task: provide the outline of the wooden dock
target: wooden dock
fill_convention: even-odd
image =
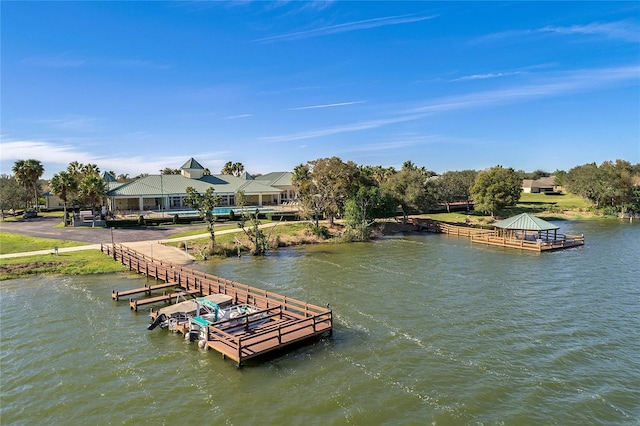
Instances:
[[[234,304],[246,304],[258,307],[259,311],[242,317],[242,324],[228,320],[219,321],[207,326],[205,347],[216,351],[234,360],[239,367],[246,360],[274,351],[280,350],[292,344],[316,337],[332,334],[333,320],[331,309],[314,305],[291,298],[181,266],[155,259],[151,259],[120,244],[102,244],[101,251],[119,261],[129,269],[163,281],[163,284],[120,292],[112,292],[112,299],[117,300],[120,296],[144,293],[149,294],[151,288],[157,289],[174,286],[193,296],[206,296],[214,294],[223,294],[231,297]],[[140,306],[171,301],[178,298],[180,292],[141,299],[130,299],[130,308],[135,311]]]
[[[453,236],[469,238],[473,243],[477,243],[539,252],[546,251],[563,249],[585,245],[585,240],[583,235],[558,234],[555,238],[545,239],[535,239],[511,238],[503,234],[498,233],[495,229],[476,228],[474,227],[453,225],[429,219],[421,218],[410,218],[410,223],[420,230],[438,233],[442,233]]]
[[[166,288],[175,287],[175,283],[168,283],[166,282],[161,284],[142,287],[124,291],[117,292],[112,290],[112,299],[117,301],[120,297],[143,293],[150,295],[152,291]]]

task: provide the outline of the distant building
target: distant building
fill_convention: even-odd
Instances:
[[[548,193],[556,191],[559,187],[554,184],[555,180],[555,176],[550,176],[548,177],[543,177],[539,179],[531,180],[533,179],[527,179],[523,180],[522,189],[524,193]]]

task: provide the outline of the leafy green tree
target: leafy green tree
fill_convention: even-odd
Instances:
[[[599,167],[594,163],[586,164],[572,168],[565,176],[565,185],[567,190],[592,202],[597,209],[603,209],[605,213],[616,214],[624,214],[628,212],[640,212],[640,205],[637,201],[637,194],[640,183],[640,164],[633,165],[627,161],[617,159],[615,162],[605,161]]]
[[[15,162],[12,170],[17,181],[27,190],[31,190],[34,197],[34,206],[38,207],[39,189],[39,180],[44,172],[44,168],[42,164],[39,160],[31,159],[26,160],[19,160]]]
[[[371,234],[371,228],[374,223],[376,218],[387,217],[394,215],[397,204],[390,195],[386,194],[377,186],[366,186],[362,185],[358,190],[355,195],[346,202],[344,210],[344,218],[347,229],[353,240],[361,241],[365,241],[369,239]]]
[[[324,203],[311,175],[311,170],[308,164],[300,164],[294,168],[293,172],[292,181],[302,212],[301,216],[307,219],[312,219],[314,227],[317,229],[319,226],[319,218],[322,214],[322,207]]]
[[[322,210],[323,214],[329,221],[330,225],[333,225],[334,219],[341,216],[344,210],[344,205],[349,198],[357,191],[359,174],[357,165],[351,161],[345,163],[339,158],[334,156],[330,158],[323,158],[308,162],[311,168],[311,175],[316,188],[318,197],[322,202]]]
[[[435,205],[435,198],[432,193],[428,190],[427,180],[434,174],[423,167],[418,168],[410,160],[403,164],[401,170],[390,176],[386,181],[382,182],[381,187],[385,192],[395,199],[400,206],[403,212],[403,220],[406,224],[409,214],[417,214],[427,210],[431,206]]]
[[[350,161],[345,163],[339,157],[331,157],[314,160],[296,167],[293,172],[292,183],[298,195],[304,216],[310,218],[314,218],[315,226],[318,227],[318,216],[323,215],[332,225],[335,219],[343,214],[345,202],[358,190],[359,171],[356,164]]]
[[[25,188],[18,183],[15,177],[2,174],[0,177],[0,209],[3,213],[8,210],[15,210],[25,205],[26,202],[31,198],[30,191],[25,190]],[[4,215],[1,216],[4,220]]]
[[[63,201],[64,211],[63,220],[64,226],[67,226],[67,202],[72,193],[78,190],[78,183],[75,178],[75,176],[68,172],[64,171],[54,175],[50,182],[50,186],[53,193],[59,197]]]
[[[450,212],[450,204],[457,202],[467,202],[467,210],[468,212],[471,198],[471,187],[474,185],[477,174],[475,170],[464,170],[462,171],[449,171],[438,176],[432,180],[435,187],[435,195],[438,202],[445,204],[448,212]]]
[[[214,227],[215,217],[213,213],[214,208],[220,203],[220,198],[216,195],[213,187],[208,187],[204,194],[200,194],[194,187],[187,187],[186,190],[187,195],[184,199],[184,203],[188,206],[198,211],[201,218],[205,220],[210,237],[210,252],[213,253],[215,249],[215,238]]]
[[[267,252],[268,246],[268,239],[265,233],[260,228],[261,221],[259,219],[259,209],[257,209],[253,212],[248,212],[243,209],[243,213],[238,224],[238,225],[249,239],[252,243],[253,247],[251,251],[253,255],[263,255]],[[250,226],[246,227],[248,222]]]
[[[556,186],[560,186],[560,187],[564,186],[565,179],[567,172],[563,170],[555,170],[552,175],[554,176],[554,185]]]
[[[499,165],[478,173],[475,184],[471,189],[471,193],[475,203],[475,209],[482,212],[490,213],[493,218],[496,212],[506,207],[515,206],[519,200],[521,194],[522,180],[518,173],[512,168],[504,168]]]

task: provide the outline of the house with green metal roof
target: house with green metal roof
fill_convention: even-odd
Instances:
[[[281,204],[293,203],[296,198],[295,190],[292,181],[293,174],[290,172],[272,172],[267,174],[256,176],[255,180],[262,182],[270,186],[277,188],[281,190]]]
[[[292,195],[286,185],[278,187],[270,183],[278,183],[268,179],[255,179],[248,174],[239,177],[220,174],[216,175],[206,174],[205,168],[191,157],[180,169],[181,175],[149,175],[118,185],[106,193],[110,210],[114,212],[147,211],[153,210],[160,211],[176,210],[188,208],[184,202],[187,187],[192,187],[201,194],[213,186],[215,194],[221,198],[221,206],[234,206],[236,193],[243,191],[248,205],[259,206],[267,206],[283,204],[283,200],[289,200]],[[286,178],[280,177],[282,182],[286,182]]]

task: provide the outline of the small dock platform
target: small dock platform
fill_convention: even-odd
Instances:
[[[112,293],[112,299],[117,301],[121,297],[128,296],[136,294],[144,293],[150,295],[152,291],[157,290],[164,289],[172,287],[175,287],[175,283],[169,282],[171,283],[164,283],[161,284],[142,287],[118,292],[114,290]]]
[[[180,297],[188,295],[194,297],[201,293],[198,291],[190,291],[184,292],[182,291],[169,294],[165,294],[153,297],[142,299],[129,299],[130,309],[137,312],[139,306],[143,306],[151,304],[163,303],[169,303],[173,300],[179,300]]]
[[[130,308],[136,310],[140,306],[171,302],[186,294],[196,297],[205,297],[215,295],[226,295],[225,300],[230,299],[233,305],[245,304],[257,307],[259,311],[244,315],[240,318],[219,321],[206,325],[206,336],[204,347],[219,352],[223,357],[233,359],[240,368],[246,360],[285,348],[290,345],[310,339],[333,334],[333,317],[331,308],[318,306],[230,280],[208,274],[183,266],[151,258],[119,244],[102,244],[101,251],[137,272],[164,281],[164,284],[118,292],[111,296],[115,300],[126,294],[148,294],[149,289],[159,289],[163,286],[180,288],[184,291],[136,300],[130,299]],[[189,331],[184,329],[176,329],[180,332]]]

